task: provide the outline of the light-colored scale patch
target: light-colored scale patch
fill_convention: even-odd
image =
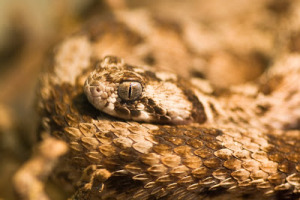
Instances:
[[[124,65],[124,61],[123,59],[119,59],[118,62],[111,63],[110,60],[112,59],[108,56],[104,58],[101,63],[101,68],[104,69],[108,70],[117,69],[122,69],[120,68]]]
[[[114,103],[110,103],[102,109],[103,111],[111,115],[116,116],[117,115],[115,111],[114,110],[115,108]]]
[[[153,84],[145,86],[145,94],[148,98],[153,99],[156,104],[160,107],[175,121],[181,121],[187,119],[191,116],[192,108],[193,107],[191,102],[187,100],[181,89],[177,87],[174,83],[166,82],[163,83],[153,82]]]
[[[146,73],[144,72],[150,69],[147,67],[134,67],[133,70],[134,72],[139,73]]]
[[[139,121],[150,122],[154,120],[155,119],[153,115],[148,113],[144,110],[142,108],[141,110],[137,109],[140,111],[140,115],[136,117],[132,117],[133,120]]]
[[[177,81],[177,75],[175,74],[164,72],[156,72],[155,74],[157,78],[162,79],[160,80],[164,81],[170,80]]]
[[[55,59],[55,66],[54,70],[56,79],[55,81],[59,83],[63,82],[67,82],[71,84],[75,84],[76,77],[79,77],[83,70],[89,67],[91,54],[92,50],[91,49],[91,45],[87,37],[83,36],[79,36],[77,37],[73,37],[69,39],[64,42],[58,47]]]
[[[206,94],[212,94],[214,90],[213,89],[212,85],[206,80],[199,78],[191,78],[190,80],[194,87],[199,89],[201,91]]]

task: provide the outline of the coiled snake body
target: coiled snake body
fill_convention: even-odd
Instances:
[[[288,57],[278,66],[291,61],[292,67],[275,66],[271,68],[268,79],[281,78],[271,92],[264,94],[255,86],[242,86],[226,95],[215,96],[212,92],[173,74],[128,64],[123,59],[112,56],[103,57],[96,50],[97,43],[84,34],[79,34],[71,37],[62,43],[55,55],[50,71],[43,75],[40,88],[39,107],[42,129],[68,144],[70,152],[62,158],[55,171],[55,177],[75,189],[74,199],[198,199],[209,198],[220,195],[241,198],[252,197],[267,198],[298,198],[300,193],[300,132],[292,129],[298,126],[300,116],[299,112],[300,92],[299,85],[300,57],[294,56]],[[250,94],[244,94],[245,87],[255,90]]]

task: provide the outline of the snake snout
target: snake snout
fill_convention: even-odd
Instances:
[[[84,87],[84,92],[86,95],[88,99],[96,108],[100,109],[104,107],[106,103],[107,95],[107,94],[104,89],[104,86],[100,83],[96,81],[93,81],[89,83],[89,81],[86,81]]]

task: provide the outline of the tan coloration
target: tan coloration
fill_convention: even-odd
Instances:
[[[87,37],[83,36],[77,36],[61,44],[61,45],[58,49],[55,58],[55,65],[59,66],[61,66],[54,69],[55,78],[59,78],[58,82],[68,82],[72,84],[75,84],[75,80],[83,70],[87,68],[89,65],[89,61],[91,54],[91,45],[89,42]],[[64,76],[67,74],[69,76]]]
[[[279,59],[272,70],[267,74],[271,77],[275,77],[269,81],[271,82],[275,82],[268,87],[262,88],[268,91],[263,91],[271,94],[266,97],[259,97],[259,104],[266,108],[271,104],[273,109],[270,109],[270,113],[268,111],[263,119],[261,120],[265,123],[270,121],[269,125],[277,129],[297,129],[297,124],[299,124],[300,108],[300,86],[299,88],[300,82],[299,76],[300,70],[300,59],[299,55],[295,54],[286,55]],[[284,102],[288,100],[288,107],[293,109],[287,109],[283,108]],[[286,75],[288,76],[283,76],[283,74]]]
[[[138,74],[148,70],[156,74],[153,69],[128,65],[126,63],[140,64],[139,56],[145,40],[161,41],[161,37],[171,36],[176,42],[180,41],[180,34],[172,29],[170,33],[165,29],[160,30],[151,30],[147,23],[141,25],[136,17],[126,15],[123,21],[132,20],[131,27],[136,23],[135,29],[131,29],[119,23],[109,23],[100,29],[103,25],[88,27],[85,31],[87,39],[81,42],[76,43],[78,36],[69,37],[63,44],[73,43],[84,49],[91,48],[82,61],[83,67],[71,63],[66,70],[65,65],[54,63],[52,71],[42,77],[38,104],[42,128],[52,136],[67,143],[71,151],[62,158],[53,175],[59,178],[59,174],[64,174],[64,185],[73,189],[74,193],[73,199],[201,199],[219,194],[230,194],[231,198],[248,196],[261,198],[276,197],[295,198],[299,197],[300,149],[300,131],[284,130],[284,127],[297,127],[299,118],[298,107],[299,91],[290,77],[299,77],[299,67],[296,63],[290,71],[282,71],[284,80],[274,88],[267,82],[275,77],[272,66],[270,70],[270,77],[265,74],[266,81],[262,88],[251,84],[229,89],[228,93],[215,95],[213,87],[207,81],[193,81],[202,85],[195,86],[182,79],[174,79],[174,75],[167,72],[161,73],[157,76],[165,83],[171,79],[167,88],[177,86],[175,92],[179,91],[179,95],[175,98],[181,105],[166,103],[167,95],[158,93],[159,88],[149,90],[148,93],[158,92],[157,99],[162,105],[176,108],[192,107],[192,119],[185,125],[161,123],[165,121],[155,119],[153,123],[144,123],[128,120],[132,114],[126,104],[119,105],[117,111],[111,112],[116,106],[107,106],[107,102],[114,103],[120,101],[116,92],[119,82],[111,82],[104,87],[102,82],[95,83],[93,79],[102,78],[98,73],[103,69],[107,70],[107,75],[120,81],[117,71],[121,66],[130,66],[134,68],[129,77],[138,79],[139,81],[147,79],[151,74]],[[166,52],[155,51],[155,57],[166,58],[164,62],[173,65],[184,66],[190,63],[191,59],[181,59],[190,57],[181,43]],[[88,90],[96,93],[91,86],[103,86],[102,93],[97,96],[105,101],[99,107],[107,107],[106,114],[90,104],[84,93],[83,85],[85,79],[90,85]],[[126,62],[114,57],[113,61],[103,57],[106,52],[112,52],[119,48],[121,56],[126,58]],[[68,63],[70,51],[60,50],[56,56],[63,59],[58,63]],[[298,63],[299,56],[291,57],[287,55],[286,60]],[[285,94],[280,99],[280,114],[276,115],[279,104],[275,98],[281,94]],[[151,103],[146,104],[138,103],[136,108],[145,109]],[[169,51],[179,54],[185,52],[182,56],[168,56]],[[291,118],[282,120],[282,114]],[[198,117],[202,119],[199,123],[193,119]],[[295,91],[294,95],[288,96],[290,91]],[[112,68],[116,68],[115,73],[111,73]],[[174,116],[182,113],[174,112]]]
[[[179,121],[183,119],[188,119],[191,114],[192,106],[190,102],[185,99],[181,98],[181,96],[185,96],[184,95],[179,87],[172,83],[165,83],[167,84],[150,85],[145,88],[145,92],[146,92],[150,94],[156,94],[154,95],[149,95],[149,97],[153,99],[156,102],[163,108],[164,112],[169,114],[168,115],[175,121]],[[175,109],[173,105],[177,105]],[[166,99],[163,102],[162,99]]]
[[[126,64],[122,59],[112,56],[106,56],[102,61],[92,64],[95,68],[88,77],[84,86],[84,91],[90,103],[96,108],[110,115],[124,119],[130,119],[138,121],[165,123],[182,124],[194,121],[201,123],[205,122],[205,113],[201,103],[195,98],[191,92],[187,95],[181,84],[177,84],[177,76],[172,74],[167,77],[165,76],[161,79],[147,67],[138,67]],[[202,113],[203,117],[199,118],[197,113]],[[194,98],[193,102],[188,98]],[[163,72],[159,74],[162,76]]]
[[[246,80],[246,81],[255,79],[258,75],[262,73],[262,68],[263,70],[262,63],[258,59],[252,58],[256,55],[251,55],[247,57],[243,55],[238,56],[223,52],[218,52],[210,59],[209,66],[207,69],[208,79],[219,87],[226,88],[231,85],[234,85],[242,82]],[[236,63],[233,66],[232,63]],[[223,73],[225,72],[231,72],[229,73]]]
[[[126,24],[129,28],[133,30],[144,38],[145,38],[143,45],[139,45],[138,53],[136,51],[136,55],[140,56],[144,56],[148,54],[152,55],[155,59],[154,65],[163,70],[172,70],[173,72],[180,71],[180,74],[187,77],[189,73],[181,68],[190,64],[192,57],[189,53],[188,49],[182,41],[182,38],[177,28],[180,27],[180,24],[167,19],[154,19],[150,17],[149,13],[142,10],[137,10],[134,12],[127,12],[125,11],[117,13],[116,16],[119,20]],[[128,62],[134,61],[129,58]],[[160,45],[163,40],[164,45]]]
[[[81,87],[74,90],[71,84],[66,84],[50,88],[50,97],[40,99],[42,107],[41,112],[44,121],[52,126],[44,126],[47,130],[55,136],[68,142],[71,150],[61,163],[68,166],[65,171],[58,167],[58,171],[63,171],[69,175],[70,184],[79,187],[74,197],[78,199],[95,198],[129,198],[133,196],[137,199],[158,198],[163,197],[172,198],[188,198],[195,199],[204,197],[207,191],[215,191],[224,190],[228,192],[234,192],[238,195],[255,193],[264,196],[281,194],[285,196],[297,195],[299,190],[299,166],[299,142],[299,131],[289,133],[289,137],[279,134],[274,134],[265,127],[254,127],[242,121],[230,121],[229,113],[238,111],[231,110],[236,104],[228,105],[228,109],[224,108],[222,102],[219,107],[227,118],[211,116],[215,123],[216,128],[212,128],[212,123],[208,121],[208,125],[201,125],[196,123],[184,125],[166,125],[142,124],[135,122],[121,122],[114,118],[103,114],[88,103]],[[82,176],[78,170],[87,170],[94,166],[92,172]],[[206,101],[212,101],[213,97],[207,97]],[[236,129],[234,124],[240,124]]]

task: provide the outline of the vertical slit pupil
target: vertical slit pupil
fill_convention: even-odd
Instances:
[[[130,83],[128,95],[128,99],[131,99],[132,93],[132,87],[131,83]]]

